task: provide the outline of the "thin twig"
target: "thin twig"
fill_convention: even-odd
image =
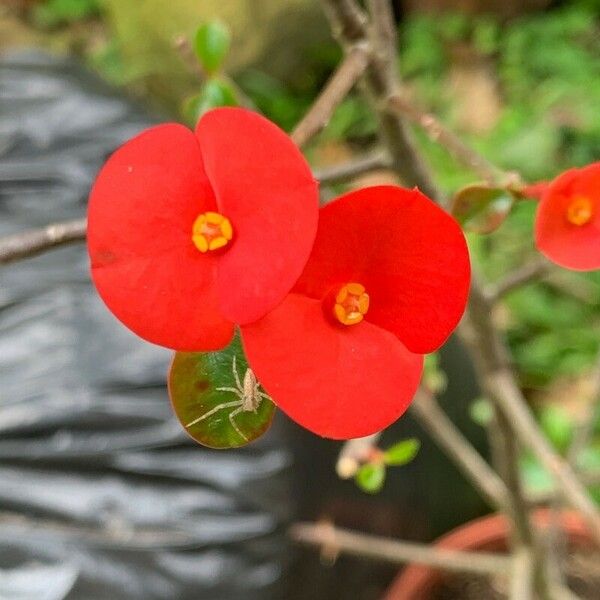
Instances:
[[[419,110],[398,93],[394,93],[389,96],[386,101],[388,109],[401,117],[405,118],[422,128],[429,138],[442,146],[459,161],[481,177],[488,183],[501,186],[516,185],[520,182],[516,173],[506,173],[493,165],[486,159],[464,143],[459,137],[443,125],[434,115]]]
[[[532,555],[528,549],[523,547],[516,551],[513,558],[513,565],[509,598],[511,600],[529,600],[532,598],[533,576],[533,559]]]
[[[600,516],[594,503],[570,466],[557,455],[541,432],[511,370],[507,350],[504,341],[494,326],[491,316],[492,305],[483,292],[477,277],[473,277],[469,307],[462,325],[459,329],[463,339],[471,351],[477,372],[485,393],[500,409],[511,424],[511,428],[524,446],[530,449],[542,464],[561,483],[560,490],[569,504],[578,510],[586,520],[590,528],[591,534],[600,545]]]
[[[593,434],[595,426],[600,415],[600,357],[599,357],[592,373],[591,380],[591,396],[589,404],[580,425],[576,428],[572,442],[568,450],[567,459],[574,469],[577,469],[577,462],[581,451],[585,449],[589,442]]]
[[[421,388],[417,393],[410,408],[411,413],[414,417],[454,462],[457,466],[493,507],[501,510],[506,509],[508,500],[508,491],[503,482],[450,420],[430,393]]]
[[[466,552],[437,548],[426,545],[372,536],[337,528],[327,524],[298,523],[291,527],[290,534],[293,540],[303,544],[329,547],[333,546],[340,552],[357,556],[379,560],[395,564],[413,563],[426,565],[448,571],[486,574],[495,573],[503,574],[508,573],[513,562],[510,558],[496,554],[481,552]]]
[[[378,151],[360,158],[355,159],[341,164],[320,169],[314,171],[314,176],[321,184],[321,186],[328,185],[350,180],[361,175],[377,170],[390,168],[391,162],[384,152]]]
[[[415,152],[408,131],[401,121],[380,105],[379,98],[386,97],[395,91],[395,70],[389,69],[390,60],[395,60],[395,48],[382,48],[377,41],[376,33],[367,29],[367,20],[363,12],[354,0],[321,0],[331,24],[333,33],[347,52],[356,43],[372,43],[373,55],[365,74],[364,92],[379,120],[380,135],[385,145],[390,151],[391,166],[407,185],[415,185],[424,193],[432,198],[439,197],[439,191],[429,176],[423,162]]]
[[[291,135],[295,143],[300,147],[325,127],[331,118],[337,106],[341,103],[364,72],[369,63],[369,52],[368,47],[365,43],[353,46],[346,55],[344,59],[323,89],[307,113],[295,128]]]
[[[493,301],[497,301],[512,291],[531,282],[541,278],[551,270],[552,266],[547,260],[539,257],[523,265],[523,266],[509,274],[497,283],[486,286],[485,292],[487,297]]]
[[[24,258],[37,255],[47,250],[86,239],[86,219],[75,220],[52,224],[39,228],[8,236],[0,239],[0,265],[6,264]]]

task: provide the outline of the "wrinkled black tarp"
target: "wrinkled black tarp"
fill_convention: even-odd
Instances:
[[[333,470],[340,444],[316,438],[278,416],[269,434],[243,451],[205,450],[189,442],[172,415],[165,391],[165,375],[170,353],[137,339],[113,319],[90,286],[85,248],[79,244],[0,268],[0,600],[256,600],[376,600],[395,569],[355,558],[340,558],[334,568],[323,568],[315,550],[294,551],[286,542],[284,530],[291,515],[303,519],[329,518],[344,526],[388,536],[426,540],[481,512],[483,506],[457,472],[407,416],[385,433],[383,445],[417,434],[424,442],[417,461],[390,474],[383,492],[373,498],[358,491],[352,482],[338,481]],[[0,59],[0,236],[55,221],[83,216],[90,184],[105,156],[124,140],[153,122],[137,107],[123,99],[73,63],[36,53]],[[465,417],[468,402],[476,394],[468,365],[460,349],[452,346],[442,356],[451,383],[443,403],[467,433],[481,445],[482,432]]]
[[[64,598],[86,600],[147,600],[152,598],[226,600],[280,598],[277,588],[285,554],[282,524],[289,502],[286,496],[285,471],[290,459],[274,434],[245,450],[226,452],[203,450],[189,441],[172,415],[165,391],[165,375],[170,353],[135,338],[108,313],[89,284],[85,246],[75,245],[0,269],[0,600],[57,600]],[[90,184],[105,156],[127,138],[152,123],[142,111],[117,96],[73,64],[39,55],[25,55],[0,62],[0,236],[54,221],[83,217]]]

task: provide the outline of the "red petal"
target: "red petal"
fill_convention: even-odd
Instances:
[[[206,171],[216,195],[219,211],[231,220],[235,236],[231,248],[221,256],[217,278],[219,305],[223,314],[236,323],[248,323],[260,318],[280,302],[291,289],[301,272],[310,253],[316,232],[318,213],[318,187],[304,158],[288,136],[268,120],[250,111],[234,108],[221,108],[207,113],[199,122],[196,128]]]
[[[410,351],[421,353],[434,351],[445,341],[460,320],[466,305],[470,280],[470,262],[464,235],[455,220],[417,190],[407,190],[391,186],[379,186],[351,192],[322,208],[315,246],[304,272],[294,290],[319,299],[336,285],[351,282],[363,283],[370,298],[370,307],[365,319],[394,333]]]
[[[177,124],[167,124],[149,129],[125,144],[112,155],[98,175],[91,194],[88,213],[88,248],[91,260],[92,277],[100,295],[109,308],[125,325],[150,342],[182,351],[195,351],[215,349],[225,346],[233,336],[233,325],[221,316],[217,308],[215,285],[215,259],[198,253],[191,239],[192,224],[199,213],[216,208],[215,199],[203,169],[199,146],[194,133]]]
[[[570,169],[554,180],[539,204],[535,224],[535,237],[537,247],[548,259],[565,268],[584,271],[600,269],[600,163],[595,163],[582,169]],[[587,224],[579,226],[569,223],[565,216],[569,203],[577,196],[584,196],[592,200],[593,210],[592,219]]]
[[[382,430],[402,415],[409,405],[417,389],[422,371],[423,357],[409,352],[394,335],[368,322],[348,327],[331,323],[324,315],[321,302],[296,294],[290,294],[283,303],[261,320],[242,328],[242,339],[249,363],[260,381],[275,403],[295,421],[317,434],[334,439],[346,439],[363,436]]]

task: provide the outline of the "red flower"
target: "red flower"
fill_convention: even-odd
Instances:
[[[552,261],[563,267],[575,270],[592,270],[600,268],[600,161],[584,168],[568,170],[552,181],[544,193],[538,207],[535,225],[535,239],[539,251]]]
[[[93,281],[106,305],[126,326],[148,341],[184,352],[224,348],[233,335],[234,323],[245,324],[260,318],[279,303],[294,285],[308,258],[316,233],[318,213],[318,187],[300,151],[280,129],[259,115],[242,109],[224,108],[206,113],[193,132],[178,124],[164,124],[145,131],[118,149],[101,170],[91,193],[88,216],[88,243]]]
[[[315,245],[304,271],[293,290],[282,303],[260,321],[242,327],[242,339],[250,365],[275,403],[293,419],[311,431],[329,438],[342,439],[364,436],[385,428],[406,410],[418,386],[422,370],[423,354],[437,349],[447,338],[457,324],[465,308],[470,280],[470,263],[465,239],[457,223],[421,193],[390,186],[379,186],[349,193],[321,209]]]

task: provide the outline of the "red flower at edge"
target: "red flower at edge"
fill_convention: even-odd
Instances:
[[[565,268],[584,271],[600,269],[600,161],[580,169],[570,169],[551,182],[543,194],[537,212],[535,224],[535,238],[537,247],[548,259]]]
[[[276,404],[294,420],[314,433],[334,439],[361,437],[383,429],[399,417],[408,407],[418,386],[423,366],[423,353],[434,351],[445,341],[457,324],[465,309],[470,281],[470,265],[467,246],[461,229],[453,219],[421,193],[390,186],[379,186],[352,192],[321,208],[315,245],[304,271],[293,290],[279,306],[259,321],[241,328],[243,344],[251,367]]]
[[[261,318],[284,298],[300,275],[312,248],[318,220],[318,188],[306,161],[288,136],[263,117],[244,109],[226,108],[211,111],[201,118],[193,132],[179,124],[166,124],[149,129],[123,145],[110,157],[98,176],[91,193],[88,215],[88,244],[93,281],[106,305],[127,327],[150,342],[182,351],[214,350],[226,346],[234,333],[234,324],[245,324]]]

